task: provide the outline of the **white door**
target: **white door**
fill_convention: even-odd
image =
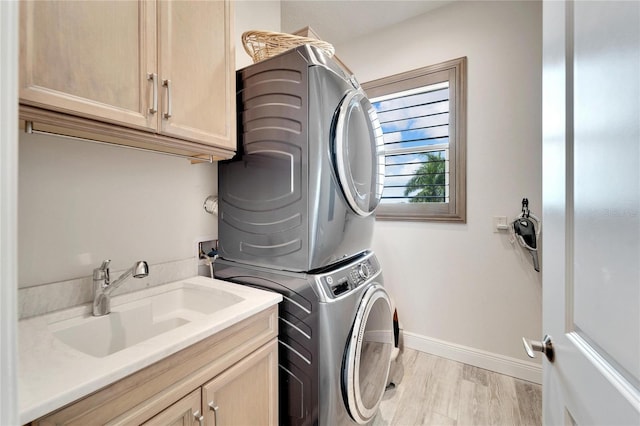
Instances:
[[[640,1],[567,2],[545,1],[543,9],[543,193],[545,233],[543,244],[543,330],[553,338],[555,361],[544,360],[543,391],[544,424],[613,425],[640,425]]]

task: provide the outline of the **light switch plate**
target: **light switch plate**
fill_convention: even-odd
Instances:
[[[507,218],[506,216],[494,216],[493,219],[493,232],[495,233],[508,231],[509,228]]]

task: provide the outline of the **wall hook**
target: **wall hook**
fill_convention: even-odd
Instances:
[[[529,207],[529,202],[527,198],[523,198],[522,201],[522,217],[524,217],[528,218],[530,215],[530,211],[528,205]]]

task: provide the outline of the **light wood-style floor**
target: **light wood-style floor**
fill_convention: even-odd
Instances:
[[[494,425],[503,426],[520,425],[533,426],[542,425],[541,386],[486,370],[406,348],[403,354],[404,375],[400,384],[395,388],[386,391],[378,414],[372,425],[377,426],[452,425],[461,426],[483,426]]]

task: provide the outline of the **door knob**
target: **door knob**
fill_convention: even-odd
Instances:
[[[544,353],[549,361],[552,362],[554,361],[554,351],[551,337],[549,335],[545,335],[542,341],[536,341],[528,340],[523,337],[522,340],[525,350],[527,354],[530,358],[535,358],[535,351],[538,351]]]

